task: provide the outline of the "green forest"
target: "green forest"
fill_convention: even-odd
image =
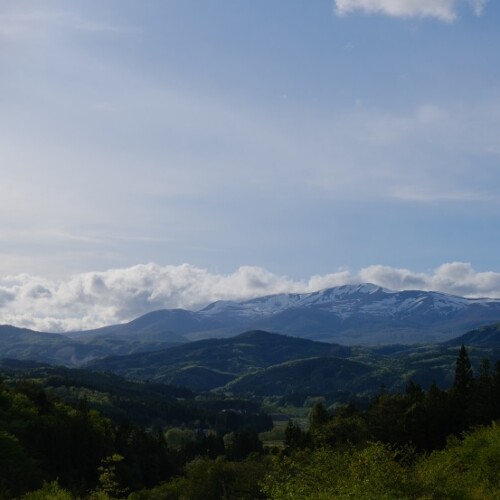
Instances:
[[[56,368],[31,371],[21,365],[4,366],[0,390],[0,493],[2,499],[170,499],[174,500],[229,499],[434,498],[467,499],[500,498],[500,428],[494,421],[500,418],[500,361],[492,368],[488,359],[484,359],[474,375],[466,348],[462,346],[457,354],[453,385],[444,391],[433,383],[427,391],[411,380],[403,393],[389,393],[383,388],[363,409],[351,404],[327,406],[317,397],[306,418],[290,419],[279,433],[265,410],[265,400],[246,401],[210,394],[196,395],[187,390],[164,385],[128,381],[114,375]],[[102,411],[95,409],[96,387],[113,399],[101,405]]]

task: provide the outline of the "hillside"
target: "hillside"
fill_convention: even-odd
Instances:
[[[296,401],[304,401],[308,396],[322,394],[327,396],[329,400],[348,400],[353,397],[364,397],[376,394],[382,385],[390,392],[404,390],[406,383],[412,380],[427,388],[435,381],[443,388],[452,384],[455,363],[459,345],[429,344],[418,346],[395,345],[375,348],[347,347],[261,331],[251,331],[229,338],[200,340],[157,352],[111,357],[90,362],[86,368],[98,371],[109,371],[126,377],[184,386],[196,391],[218,390],[227,393],[252,396],[295,396]],[[500,349],[471,345],[470,355],[474,368],[478,367],[481,359],[488,357],[493,363],[500,355]]]
[[[95,370],[109,371],[133,378],[146,379],[187,386],[195,390],[206,390],[222,386],[243,373],[296,359],[315,356],[331,356],[346,357],[352,355],[352,349],[344,346],[319,342],[260,331],[251,331],[230,338],[218,339],[208,339],[189,343],[156,352],[143,353],[127,356],[119,356],[94,361],[88,364],[88,368]]]
[[[495,324],[482,327],[468,332],[454,339],[449,340],[445,345],[455,346],[459,346],[462,344],[470,346],[489,348],[495,348],[500,349],[500,323],[495,323]]]
[[[185,342],[187,341],[182,337],[168,332],[159,332],[145,331],[139,334],[129,331],[95,333],[83,336],[70,338],[66,335],[41,332],[4,325],[0,325],[0,358],[9,358],[23,360],[33,360],[47,363],[71,366],[79,366],[93,359],[114,355],[121,355],[162,349]]]
[[[182,335],[175,331],[194,330],[198,327],[200,322],[193,316],[191,312],[180,309],[154,311],[139,317],[127,323],[107,326],[92,330],[68,332],[66,335],[71,338],[81,340],[88,338],[96,339],[101,338],[110,339],[114,337],[131,337],[174,343],[181,343],[187,341]]]
[[[0,325],[0,357],[17,359],[32,360],[53,363],[66,363],[71,364],[75,359],[86,360],[91,359],[92,355],[91,350],[87,347],[76,342],[63,335],[37,332],[27,329],[22,329],[7,325]],[[106,355],[106,351],[98,348],[94,350],[95,355]]]
[[[78,405],[84,404],[110,418],[118,424],[131,420],[143,426],[180,424],[192,426],[203,422],[206,426],[214,426],[219,414],[230,409],[239,408],[242,412],[241,419],[259,425],[268,425],[268,418],[263,418],[258,405],[251,402],[224,397],[222,398],[197,396],[188,389],[171,385],[126,379],[111,373],[98,373],[87,370],[53,366],[34,362],[0,359],[0,379],[17,383],[21,381],[35,382],[42,387],[51,395],[69,404]]]
[[[299,394],[304,397],[311,396],[323,396],[329,399],[337,397],[342,399],[349,395],[373,388],[374,385],[380,387],[383,381],[382,377],[377,376],[373,368],[363,363],[333,357],[325,358],[318,357],[295,360],[272,366],[256,373],[245,375],[227,384],[223,389],[238,394],[246,394],[258,396],[271,396],[276,395]]]

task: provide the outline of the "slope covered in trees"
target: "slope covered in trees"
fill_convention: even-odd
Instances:
[[[263,452],[256,432],[268,429],[268,421],[249,411],[254,405],[241,402],[216,400],[185,409],[186,421],[177,420],[180,429],[171,425],[167,427],[156,425],[147,429],[130,420],[112,421],[90,407],[85,397],[73,405],[65,404],[31,379],[5,378],[0,384],[0,499],[16,498],[31,490],[40,489],[39,495],[26,498],[55,498],[59,495],[67,495],[71,498],[121,498],[138,489],[150,488],[173,477],[182,475],[184,466],[197,457],[215,458],[220,455],[232,459],[242,460],[251,452]],[[164,408],[164,417],[168,422],[173,420],[168,414],[169,408]],[[205,422],[194,419],[201,416],[206,418]],[[185,437],[179,440],[179,433]],[[43,487],[43,481],[49,482]]]
[[[500,418],[500,362],[492,369],[486,359],[474,376],[466,348],[459,349],[454,366],[454,383],[445,391],[433,384],[427,392],[411,381],[404,393],[392,394],[382,392],[364,409],[343,405],[327,409],[320,401],[311,409],[307,428],[290,421],[286,429],[284,448],[264,449],[256,433],[257,427],[241,420],[242,410],[219,411],[215,426],[202,432],[194,427],[153,427],[147,430],[130,421],[115,423],[89,408],[85,398],[73,405],[64,404],[32,380],[22,379],[20,370],[0,384],[0,498],[51,499],[87,498],[104,500],[114,498],[187,500],[234,499],[427,498],[499,498],[500,427],[491,422]],[[223,408],[225,402],[214,400],[214,408]],[[112,377],[110,384],[119,388],[121,383]]]
[[[110,371],[126,377],[184,386],[196,391],[216,390],[246,397],[271,396],[292,398],[299,404],[311,396],[325,396],[329,403],[350,401],[375,396],[382,384],[391,392],[402,391],[409,380],[414,380],[427,390],[434,380],[441,388],[452,384],[457,347],[445,344],[434,344],[418,346],[385,346],[374,348],[342,346],[260,331],[252,331],[227,339],[211,339],[193,342],[161,351],[108,358],[91,362],[87,368],[97,371]],[[500,350],[488,347],[470,347],[471,363],[478,368],[481,359],[487,357],[494,362]]]

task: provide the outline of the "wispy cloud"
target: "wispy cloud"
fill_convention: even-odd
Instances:
[[[482,14],[486,4],[489,0],[469,0],[469,2],[473,9],[475,14],[477,15],[481,15]]]
[[[437,189],[433,191],[429,189],[420,191],[407,186],[401,188],[395,187],[392,192],[392,195],[395,200],[399,200],[403,202],[412,202],[424,204],[433,203],[446,203],[450,202],[455,203],[475,203],[480,202],[489,204],[498,203],[498,199],[490,194],[463,190],[449,191],[442,189]]]
[[[444,104],[422,103],[409,109],[396,111],[377,107],[362,106],[340,113],[329,122],[322,122],[320,127],[314,128],[315,138],[305,133],[299,146],[310,155],[309,162],[304,158],[304,164],[311,165],[307,173],[308,183],[318,190],[329,192],[342,199],[369,199],[419,202],[438,201],[443,203],[461,201],[488,203],[495,202],[496,194],[492,189],[497,183],[497,171],[489,166],[492,158],[496,162],[500,157],[500,121],[497,112],[500,108],[500,99],[492,98],[485,102],[477,101],[466,106],[453,103]],[[321,145],[321,157],[314,156],[315,145]],[[301,152],[297,151],[297,158],[301,158]],[[478,161],[480,157],[487,161]]]
[[[452,22],[457,18],[460,5],[468,3],[476,15],[481,15],[488,0],[335,0],[336,12],[340,15],[347,15],[358,11],[368,14],[380,14],[389,16],[402,18],[423,17],[435,18],[447,22]]]
[[[54,37],[63,32],[81,32],[122,35],[137,34],[141,31],[134,26],[113,24],[91,20],[79,14],[75,11],[33,7],[11,4],[10,8],[0,9],[0,37],[10,41],[32,41],[37,39]]]
[[[0,278],[0,322],[47,331],[63,331],[90,328],[126,321],[153,310],[178,307],[196,309],[216,300],[242,300],[273,293],[306,292],[346,284],[369,282],[395,290],[414,289],[435,290],[470,297],[500,297],[500,272],[477,272],[470,263],[453,262],[444,264],[428,274],[409,270],[378,265],[369,266],[356,272],[342,270],[324,275],[317,275],[305,280],[295,280],[269,271],[260,267],[244,266],[229,274],[219,274],[187,264],[176,266],[160,266],[153,263],[112,270],[77,274],[66,280],[51,280],[25,274]]]

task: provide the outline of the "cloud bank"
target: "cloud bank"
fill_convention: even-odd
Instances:
[[[457,18],[459,6],[466,3],[471,7],[476,15],[481,15],[487,0],[335,0],[335,4],[336,10],[339,15],[346,15],[359,11],[369,14],[381,14],[393,17],[405,18],[416,17],[432,17],[447,22],[452,22]]]
[[[420,273],[409,270],[377,265],[370,266],[355,272],[344,270],[324,275],[315,275],[306,280],[295,280],[275,274],[260,267],[244,266],[229,274],[219,274],[187,264],[176,266],[162,266],[152,263],[101,272],[90,272],[77,274],[65,280],[51,280],[25,274],[0,278],[0,323],[46,331],[59,332],[93,328],[127,321],[151,311],[163,308],[179,308],[196,309],[216,300],[241,300],[269,294],[293,292],[310,292],[329,287],[355,283],[370,282],[394,290],[417,289],[440,291],[468,297],[489,297],[500,298],[500,272],[476,272],[470,263],[453,262],[444,264],[430,273]]]

